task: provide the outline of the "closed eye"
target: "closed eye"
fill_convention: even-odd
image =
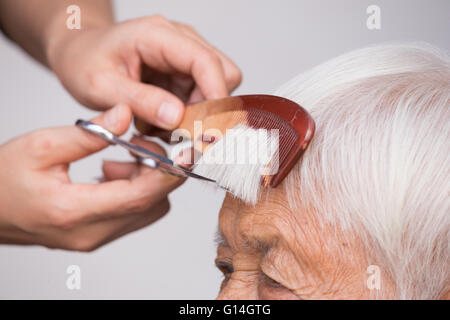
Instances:
[[[221,271],[226,279],[229,278],[234,271],[234,270],[233,266],[229,263],[222,261],[217,261],[216,264],[217,268]]]
[[[222,261],[216,261],[216,265],[217,267],[222,273],[224,277],[220,287],[220,290],[222,290],[226,285],[231,277],[231,276],[234,271],[232,264]]]

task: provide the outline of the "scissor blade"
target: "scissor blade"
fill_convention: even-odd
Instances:
[[[143,158],[151,158],[156,161],[165,163],[170,166],[174,166],[174,162],[168,158],[137,145],[130,143],[115,136],[113,140],[115,144],[118,144],[132,153]]]
[[[202,180],[211,182],[216,183],[216,181],[212,179],[199,175],[185,169],[183,169],[186,175],[190,177],[195,178]]]
[[[215,183],[216,181],[191,172],[190,170],[179,165],[174,162],[170,159],[161,155],[155,153],[139,146],[129,143],[116,137],[114,140],[118,144],[122,146],[131,152],[143,158],[150,158],[156,161],[158,165],[158,167],[162,168],[169,173],[179,176],[186,177],[190,177],[198,179]]]
[[[134,154],[140,158],[149,158],[155,161],[155,165],[152,164],[151,167],[158,168],[166,172],[179,177],[190,177],[215,183],[216,181],[199,175],[192,172],[188,169],[177,164],[170,159],[166,157],[134,144],[128,142],[119,138],[101,126],[85,120],[77,120],[76,125],[101,137],[111,143],[119,145]]]

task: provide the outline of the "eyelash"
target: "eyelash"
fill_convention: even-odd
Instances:
[[[234,270],[233,266],[229,263],[225,262],[217,262],[216,264],[217,268],[221,271],[224,277],[224,281],[227,281],[230,277]],[[280,288],[284,288],[284,286],[261,271],[261,278],[260,282],[267,286],[271,288],[277,289]]]
[[[217,262],[216,265],[218,269],[222,272],[225,279],[226,281],[234,271],[234,269],[232,265],[226,262]]]

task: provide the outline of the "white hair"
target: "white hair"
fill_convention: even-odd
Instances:
[[[394,282],[396,297],[402,299],[434,299],[442,297],[449,289],[450,178],[450,60],[448,55],[428,44],[408,44],[390,44],[368,47],[342,55],[296,77],[277,90],[275,94],[295,101],[309,111],[316,123],[316,134],[302,158],[286,179],[284,185],[292,208],[306,208],[325,222],[335,222],[344,232],[357,232],[370,256],[386,270]]]
[[[206,151],[202,157],[196,164],[193,171],[197,174],[215,180],[218,185],[225,189],[236,197],[242,199],[248,204],[255,205],[259,199],[261,187],[261,175],[272,170],[270,162],[278,153],[278,136],[273,135],[270,131],[261,128],[257,129],[250,127],[245,124],[238,124],[237,126],[227,131],[225,135]]]

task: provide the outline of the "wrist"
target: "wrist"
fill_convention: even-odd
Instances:
[[[49,23],[45,31],[43,48],[44,46],[45,64],[54,72],[55,62],[56,58],[64,53],[65,49],[69,47],[70,42],[79,36],[87,32],[95,30],[104,29],[114,24],[112,17],[88,17],[82,16],[80,27],[80,29],[69,29],[66,24],[67,19],[69,15],[64,12],[55,16]]]

